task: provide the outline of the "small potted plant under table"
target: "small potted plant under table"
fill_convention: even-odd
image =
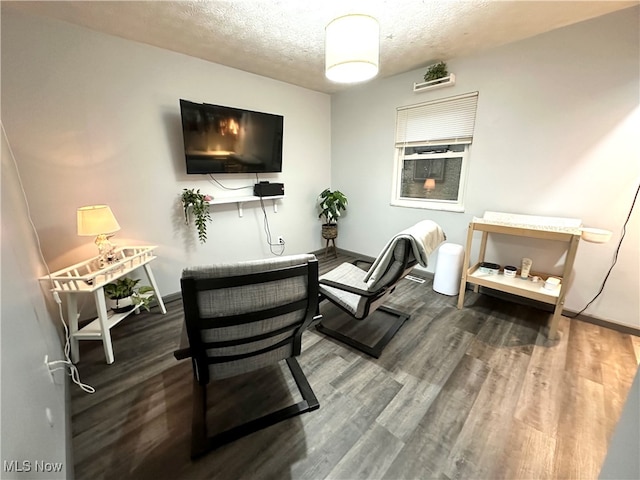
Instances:
[[[140,280],[124,277],[104,286],[104,292],[106,297],[107,307],[117,313],[125,312],[137,308],[142,307],[149,311],[149,306],[154,297],[153,292],[153,288],[149,286],[144,286],[136,287]]]

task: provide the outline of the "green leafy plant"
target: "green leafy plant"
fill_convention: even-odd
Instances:
[[[143,286],[137,287],[137,285],[140,281],[140,279],[133,279],[126,277],[124,277],[104,286],[104,292],[107,297],[112,300],[120,300],[131,297],[132,303],[134,307],[142,307],[149,311],[149,306],[151,302],[155,297],[153,294],[149,295],[150,293],[154,292],[153,288],[149,286]]]
[[[445,62],[439,62],[428,67],[426,74],[424,75],[424,79],[426,82],[439,79],[448,76],[447,66]]]
[[[347,198],[343,193],[338,190],[332,191],[328,188],[320,193],[319,198],[320,201],[319,206],[320,212],[319,217],[324,219],[325,224],[337,224],[338,219],[341,211],[346,210],[346,206],[348,202]]]
[[[186,225],[190,225],[190,219],[189,210],[191,210],[195,218],[195,225],[198,232],[198,236],[200,243],[205,243],[207,239],[207,223],[211,221],[208,202],[213,198],[208,195],[200,193],[200,190],[190,189],[184,189],[181,198]]]

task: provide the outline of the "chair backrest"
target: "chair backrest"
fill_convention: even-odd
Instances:
[[[400,238],[394,243],[389,262],[374,264],[368,272],[370,279],[367,283],[367,290],[374,292],[386,287],[394,285],[410,271],[417,263],[411,247],[410,241],[405,238]],[[373,272],[377,268],[378,272]]]
[[[299,355],[301,350],[301,334],[317,314],[318,294],[318,265],[314,255],[294,255],[262,260],[223,264],[184,269],[181,280],[181,286],[185,319],[194,367],[199,383],[206,384],[211,379],[225,378],[254,370],[290,357]]]
[[[426,268],[429,256],[446,238],[441,226],[430,220],[423,220],[400,232],[387,243],[371,266],[364,279],[369,291],[376,291],[384,286],[395,282],[407,274],[407,267],[414,267],[417,263]]]

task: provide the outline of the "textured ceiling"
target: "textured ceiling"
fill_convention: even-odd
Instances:
[[[2,2],[2,8],[12,8],[59,19],[95,30],[189,55],[322,92],[332,93],[348,87],[329,82],[324,75],[324,28],[334,18],[349,13],[364,13],[376,17],[380,24],[380,76],[386,77],[429,65],[439,60],[447,60],[518,40],[638,4],[627,1],[545,1],[447,0],[329,0],[310,2],[303,0],[228,0],[191,2],[175,1],[86,1]]]

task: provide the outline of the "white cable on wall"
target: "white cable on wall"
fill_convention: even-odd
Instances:
[[[62,303],[57,291],[52,290],[54,300],[57,304],[59,318],[62,324],[64,332],[65,342],[63,350],[64,360],[47,361],[47,367],[51,373],[61,369],[69,369],[68,374],[74,383],[78,385],[82,390],[88,393],[94,393],[95,389],[89,385],[85,384],[81,382],[78,370],[70,358],[70,337],[69,330],[65,321],[62,309]],[[10,154],[15,170],[27,213],[27,217],[35,237],[38,251],[41,261],[45,268],[53,290],[54,285],[51,277],[51,273],[43,254],[39,236],[31,215],[30,207],[20,174],[18,166],[7,135],[3,123],[0,122],[0,126]],[[55,366],[55,368],[50,367]]]

